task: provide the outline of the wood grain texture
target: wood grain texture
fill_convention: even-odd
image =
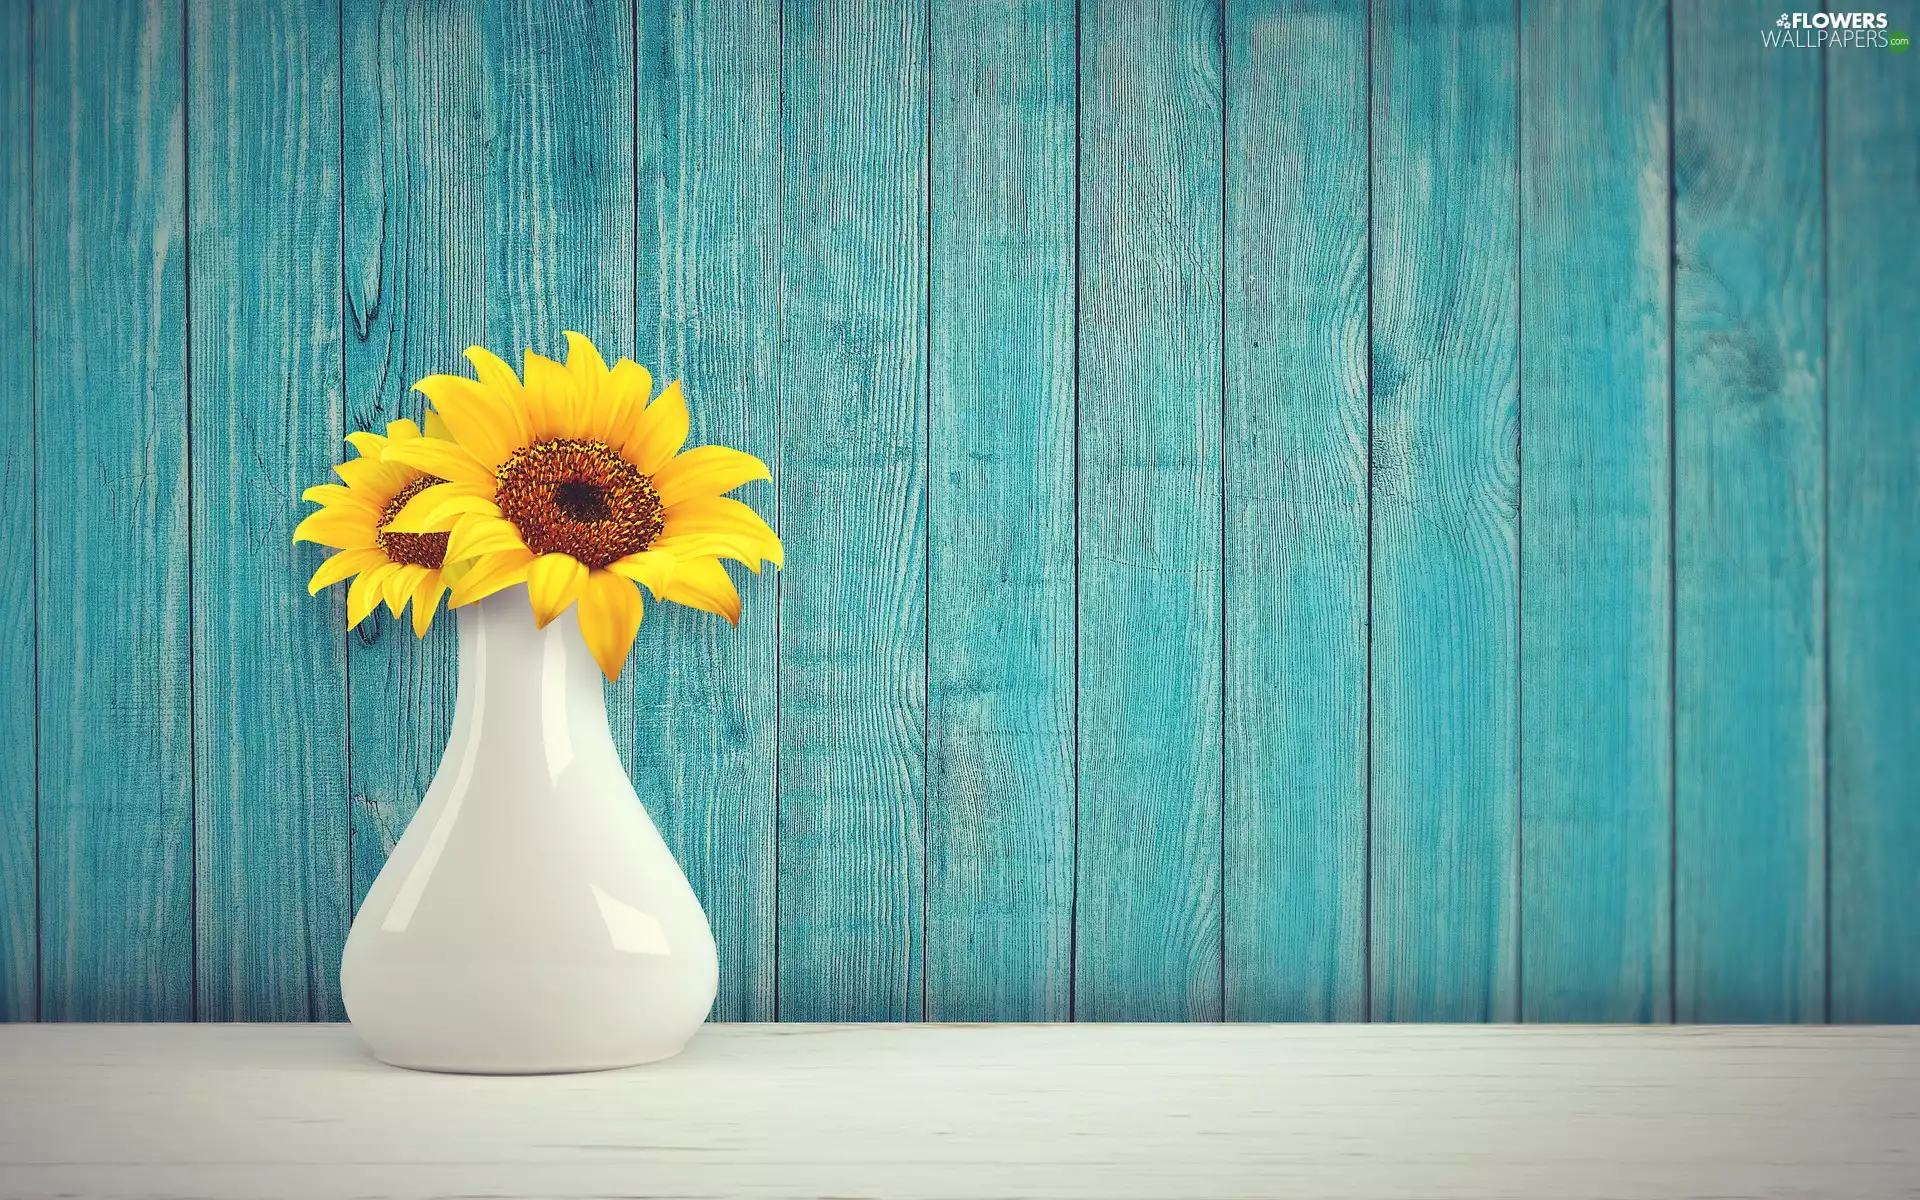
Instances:
[[[779,0],[737,3],[714,0],[649,0],[638,7],[637,135],[638,222],[637,313],[641,356],[659,383],[682,378],[693,414],[691,443],[745,448],[778,470],[782,448],[779,407],[781,197]],[[670,798],[653,815],[700,897],[715,935],[720,962],[717,1020],[771,1020],[775,1001],[777,575],[733,569],[745,611],[740,627],[676,604],[650,607],[626,671],[635,694],[636,749],[632,769],[642,795]],[[774,485],[756,484],[737,493],[779,528]]]
[[[485,337],[486,182],[483,170],[484,43],[475,6],[462,0],[399,4],[374,0],[344,0],[341,16],[344,246],[345,428],[382,430],[394,418],[421,419],[426,402],[411,384],[432,373],[470,373],[460,352]],[[352,904],[356,910],[425,793],[450,732],[455,682],[455,626],[443,611],[424,641],[381,611],[344,637],[348,657]],[[344,585],[310,615],[337,631],[344,628]]]
[[[780,812],[778,1013],[783,1020],[903,1020],[923,1016],[926,501],[926,260],[927,8],[925,0],[835,0],[787,4],[783,14],[783,129],[784,208],[781,499],[789,565],[781,580],[779,704]]]
[[[1082,12],[1079,456],[1079,794],[1075,1014],[1089,1020],[1203,1020],[1221,1017],[1222,619],[1221,605],[1222,213],[1221,27],[1219,5],[1141,1],[1093,6]]]
[[[1376,0],[1372,16],[1372,665],[1372,1017],[1384,1020],[1500,1020],[1517,1012],[1517,351],[1516,38],[1513,5],[1495,0],[1431,4]]]
[[[1113,1200],[1242,1197],[1662,1200],[1673,1196],[1910,1198],[1920,1122],[1911,1100],[1920,1065],[1920,1030],[1664,1029],[1086,1025],[1029,1027],[709,1026],[679,1058],[637,1070],[545,1078],[448,1078],[379,1066],[341,1026],[0,1027],[0,1174],[19,1195],[256,1200],[484,1196],[762,1197],[807,1200],[854,1196]]]
[[[1620,5],[1593,1],[1521,8],[1521,443],[1520,650],[1522,1015],[1529,1021],[1662,1021],[1671,1019],[1671,828],[1670,255],[1666,0]]]
[[[634,348],[633,24],[629,0],[486,0],[478,18],[485,36],[485,150],[487,344],[518,369],[524,349],[565,359],[564,330],[572,329],[593,339],[610,362]],[[630,729],[630,700],[616,687],[608,697],[622,711],[619,719]]]
[[[24,0],[0,4],[0,343],[19,348],[0,361],[0,544],[8,549],[0,559],[0,626],[11,633],[0,641],[0,1022],[36,1018],[38,952],[35,622],[35,489],[33,367],[33,249],[31,77],[31,8]]]
[[[53,1020],[183,1020],[193,1016],[192,710],[189,689],[185,196],[180,5],[82,2],[36,6],[33,39],[36,364],[39,759],[42,1017]]]
[[[934,1020],[1067,1020],[1071,1014],[1074,863],[1074,349],[1075,25],[1073,8],[1044,0],[938,6],[932,32],[930,390],[928,647],[927,1014]]]
[[[1824,1014],[1825,703],[1823,639],[1823,315],[1820,76],[1823,53],[1765,48],[1758,35],[1778,14],[1754,4],[1675,4],[1673,44],[1688,47],[1686,67],[1674,79],[1675,365],[1675,893],[1676,1018],[1685,1022],[1821,1020]]]
[[[1920,607],[1920,393],[1920,350],[1913,335],[1920,325],[1920,108],[1920,62],[1878,49],[1835,56],[1826,81],[1827,306],[1831,741],[1831,1020],[1920,1022]]]
[[[1275,0],[1226,6],[1226,505],[1225,1012],[1234,1020],[1362,1020],[1366,1017],[1367,770],[1368,325],[1367,14],[1364,0],[1333,4]]]
[[[339,13],[333,0],[280,0],[269,7],[245,1],[191,5],[187,31],[189,218],[192,241],[190,334],[196,933],[196,1015],[212,1020],[339,1019],[338,962],[349,924],[348,823],[344,646],[331,606],[313,604],[301,586],[316,564],[315,548],[291,542],[301,488],[327,476],[341,438]]]

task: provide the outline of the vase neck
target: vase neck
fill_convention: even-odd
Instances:
[[[525,585],[510,588],[456,610],[459,636],[459,673],[455,718],[472,726],[472,735],[490,741],[526,739],[529,749],[543,756],[554,780],[582,755],[614,754],[606,711],[603,678],[583,639],[573,607],[543,628],[537,630]]]

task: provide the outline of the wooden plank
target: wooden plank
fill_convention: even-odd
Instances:
[[[1755,3],[1676,5],[1672,41],[1686,50],[1686,68],[1675,72],[1673,97],[1675,281],[1675,894],[1676,1018],[1684,1022],[1821,1020],[1824,1014],[1825,706],[1823,696],[1823,318],[1820,75],[1824,53],[1764,47],[1759,35],[1779,14]]]
[[[1364,1020],[1366,1016],[1368,227],[1366,13],[1365,1],[1268,0],[1228,5],[1226,176],[1226,709],[1225,1008],[1233,1020]]]
[[[1913,532],[1920,527],[1920,352],[1913,335],[1920,321],[1920,170],[1920,64],[1880,49],[1832,56],[1826,82],[1827,274],[1835,282],[1826,313],[1830,495],[1829,551],[1831,731],[1831,1020],[1920,1022],[1920,735],[1920,544]]]
[[[31,8],[21,0],[0,5],[0,334],[0,342],[20,349],[0,362],[0,544],[9,548],[0,565],[0,620],[13,635],[0,642],[0,1021],[34,1020],[37,1014],[37,821],[35,749],[36,720],[34,551],[33,252],[31,74]]]
[[[1426,1198],[1665,1200],[1675,1196],[1911,1197],[1920,1115],[1911,1101],[1920,1066],[1920,1029],[1731,1029],[1265,1025],[838,1026],[724,1025],[704,1029],[681,1058],[640,1070],[521,1080],[455,1079],[377,1067],[345,1026],[0,1027],[0,1173],[21,1195],[254,1200],[260,1197],[634,1196],[1047,1200],[1215,1200],[1225,1196],[1390,1200]]]
[[[193,1016],[193,829],[189,683],[185,199],[180,5],[157,0],[141,5],[84,0],[36,8],[33,37],[37,479],[40,874],[43,1019],[57,1020],[183,1020]]]
[[[1666,0],[1639,0],[1631,6],[1586,1],[1521,8],[1521,435],[1525,464],[1521,477],[1520,624],[1522,1016],[1529,1021],[1663,1021],[1671,1019],[1671,830],[1670,251]]]
[[[1371,1015],[1382,1020],[1503,1020],[1517,1013],[1517,718],[1516,103],[1514,11],[1506,0],[1378,0],[1373,9],[1372,144],[1372,843]]]
[[[344,288],[346,429],[383,429],[391,419],[423,417],[426,403],[411,384],[432,373],[470,373],[460,352],[485,337],[485,186],[482,111],[476,99],[485,85],[479,12],[465,0],[397,5],[371,0],[345,0],[342,13],[344,145],[355,148],[344,161]],[[455,685],[454,626],[443,614],[424,642],[381,612],[348,635],[352,901],[356,909],[410,820],[439,762],[450,727]],[[336,628],[344,626],[344,587],[324,606]]]
[[[901,1020],[923,1015],[926,378],[926,1],[831,0],[788,4],[783,11],[783,127],[784,205],[781,511],[790,558],[782,579],[779,711],[780,811],[778,1016],[787,1020]]]
[[[196,866],[196,1014],[210,1020],[339,1019],[338,963],[349,920],[344,643],[336,607],[312,602],[302,585],[324,552],[291,542],[301,489],[327,478],[341,439],[339,13],[333,0],[281,0],[268,8],[246,1],[189,6],[187,55],[191,268],[192,575]]]
[[[1221,525],[1222,89],[1220,5],[1132,0],[1089,7],[1081,13],[1079,529],[1079,807],[1075,1014],[1083,1019],[1207,1020],[1222,1014],[1221,945],[1222,696]]]
[[[479,19],[486,37],[485,146],[487,344],[518,369],[525,348],[564,360],[563,330],[573,329],[593,339],[609,361],[634,349],[633,26],[629,0],[488,0]]]
[[[779,413],[780,183],[779,133],[780,57],[778,0],[664,0],[639,6],[636,150],[638,189],[637,322],[643,360],[658,382],[683,379],[693,416],[691,443],[723,443],[750,451],[778,470],[781,446]],[[745,608],[740,628],[678,605],[651,605],[627,670],[636,696],[637,751],[632,769],[643,794],[668,798],[653,814],[699,895],[714,931],[720,964],[717,1020],[771,1020],[775,1001],[777,575],[733,570]],[[777,525],[773,485],[757,484],[737,494]]]
[[[592,339],[609,363],[635,353],[634,15],[631,0],[483,0],[478,6],[485,70],[483,134],[485,221],[485,344],[520,370],[526,349],[563,361],[568,351],[562,332],[572,329]],[[637,751],[652,754],[654,746],[635,746],[634,674],[607,687],[608,716],[624,762],[631,771]],[[641,793],[651,813],[665,807],[660,797]]]
[[[1074,811],[1074,317],[1075,25],[1073,8],[1041,0],[939,6],[932,33],[930,390],[928,646],[927,979],[930,1020],[1065,1020],[1070,1018]]]

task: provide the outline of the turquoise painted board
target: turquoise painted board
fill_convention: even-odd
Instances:
[[[692,410],[692,442],[742,447],[776,467],[780,460],[780,53],[778,0],[732,3],[675,0],[638,6],[637,132],[638,226],[637,305],[640,355],[660,384],[681,378]],[[690,878],[713,927],[721,966],[714,1020],[771,1020],[775,1001],[777,575],[769,568],[757,577],[735,566],[744,612],[740,627],[678,605],[652,605],[626,670],[635,694],[635,777],[643,796],[673,797],[654,817]],[[737,493],[779,528],[772,484],[757,483]]]
[[[1631,6],[1591,2],[1523,6],[1521,36],[1521,439],[1520,636],[1522,1016],[1529,1021],[1662,1021],[1671,1019],[1671,825],[1670,256],[1666,0],[1642,0]]]
[[[1825,877],[1823,344],[1821,55],[1764,47],[1758,35],[1777,15],[1757,3],[1676,5],[1673,44],[1687,47],[1687,67],[1674,77],[1675,788],[1675,1015],[1679,1021],[1818,1021],[1825,1015]]]
[[[1367,14],[1364,0],[1335,4],[1288,1],[1227,5],[1225,553],[1225,1013],[1232,1020],[1364,1020],[1367,1012],[1368,161]]]
[[[1920,75],[1911,56],[1868,52],[1835,56],[1826,79],[1826,157],[1828,407],[1831,785],[1831,1020],[1876,1022],[1920,1022],[1920,604],[1920,405],[1915,394],[1920,375],[1920,256]]]
[[[1079,794],[1075,1014],[1080,1019],[1218,1019],[1222,1014],[1221,902],[1222,816],[1222,102],[1220,10],[1216,4],[1139,0],[1088,6],[1081,14],[1081,92],[1078,477],[1079,633]]]
[[[565,360],[564,330],[572,329],[592,339],[609,362],[634,352],[633,30],[631,5],[623,0],[487,0],[479,19],[485,39],[483,192],[488,216],[485,245],[487,345],[519,370],[525,350]],[[622,711],[623,733],[623,746],[631,746],[630,715]],[[610,690],[610,702],[622,696],[619,687]]]
[[[1517,355],[1516,34],[1512,4],[1475,0],[1436,5],[1379,1],[1372,12],[1372,607],[1371,1016],[1385,1020],[1506,1020],[1517,1011]]]
[[[341,11],[343,171],[345,431],[382,430],[395,418],[422,419],[426,400],[411,388],[416,380],[434,373],[468,373],[460,352],[485,336],[485,188],[482,112],[484,73],[479,13],[461,0],[397,5],[370,0],[345,0]],[[343,640],[347,652],[351,900],[356,911],[430,784],[450,729],[454,692],[454,624],[443,611],[424,641],[414,638],[410,625],[379,614],[347,633],[343,586],[320,601],[305,601],[306,620]],[[343,443],[329,448],[337,460],[353,455]]]
[[[783,263],[781,531],[790,551],[781,583],[779,703],[780,815],[778,1016],[792,1020],[904,1020],[924,1016],[926,590],[926,248],[927,8],[920,2],[838,0],[827,4],[789,3],[783,11]]]
[[[344,642],[300,586],[315,564],[315,548],[290,541],[301,512],[287,500],[327,474],[341,436],[339,12],[332,0],[281,0],[272,6],[208,2],[188,8],[186,69],[191,321],[189,332],[196,952],[196,1014],[208,1020],[338,1020],[338,967],[349,919]]]
[[[116,2],[37,7],[34,32],[35,418],[38,473],[36,592],[40,598],[37,638],[41,1016],[55,1020],[185,1020],[194,1017],[194,913],[188,506],[186,234],[180,5],[171,3],[125,4]]]
[[[33,356],[16,351],[0,363],[0,543],[9,549],[0,560],[0,621],[16,635],[0,641],[0,1021],[33,1020],[37,1014],[37,906],[35,738],[35,497]],[[33,254],[31,140],[31,9],[24,0],[0,4],[0,342],[25,349],[32,346]]]
[[[929,467],[927,878],[927,1013],[934,1020],[1066,1020],[1071,1016],[1074,871],[1074,307],[1075,21],[1072,7],[1040,0],[938,6],[932,28]]]

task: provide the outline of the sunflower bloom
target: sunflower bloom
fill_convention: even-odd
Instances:
[[[771,474],[759,458],[721,445],[684,449],[691,418],[677,380],[655,396],[648,370],[624,358],[609,368],[588,338],[569,331],[565,365],[528,351],[522,374],[482,347],[466,351],[478,378],[435,374],[417,383],[449,436],[389,441],[383,462],[439,480],[410,497],[387,528],[411,534],[445,536],[447,561],[472,562],[452,591],[451,606],[467,605],[509,586],[526,583],[537,625],[543,627],[575,604],[585,641],[607,678],[617,679],[643,618],[641,584],[656,598],[716,613],[737,625],[741,598],[719,560],[732,559],[758,573],[763,562],[782,564],[781,540],[750,507],[723,494]]]
[[[413,631],[423,638],[451,582],[446,567],[447,533],[394,531],[393,520],[415,497],[446,481],[439,477],[400,463],[383,461],[384,452],[393,445],[427,440],[420,427],[411,419],[389,422],[385,435],[359,431],[346,436],[357,456],[333,468],[343,482],[306,488],[301,498],[323,506],[298,524],[292,540],[313,542],[337,549],[316,571],[308,584],[311,595],[332,584],[351,579],[347,601],[349,627],[357,626],[384,601],[395,619],[411,604]],[[429,428],[437,427],[430,415]]]

